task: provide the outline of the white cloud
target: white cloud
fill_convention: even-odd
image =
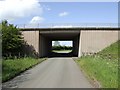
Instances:
[[[40,4],[39,5],[39,0],[4,0],[0,1],[0,19],[4,19],[13,20],[17,18],[26,17],[33,15],[40,15],[42,12],[42,8]]]
[[[59,14],[60,17],[65,16],[66,16],[70,13],[66,12],[63,12]]]
[[[44,21],[44,18],[39,16],[34,16],[36,17],[33,17],[31,21],[30,22],[30,23],[35,24],[36,24],[40,23]]]

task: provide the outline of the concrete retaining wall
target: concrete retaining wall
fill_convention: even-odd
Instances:
[[[35,53],[39,54],[39,31],[24,31],[22,32],[24,39],[29,46],[26,48],[29,49],[28,51],[30,52],[34,51]],[[29,47],[30,48],[28,48],[28,47]]]
[[[83,53],[94,53],[99,51],[103,49],[113,43],[117,41],[118,39],[118,31],[104,30],[81,30],[81,46],[78,47],[81,47],[81,52],[82,54],[81,55],[79,54],[80,57]]]
[[[52,45],[52,41],[48,38],[47,38],[40,34],[40,35],[39,39],[40,37],[39,41],[40,39],[39,44],[39,57],[48,57],[51,53]]]
[[[73,54],[74,56],[78,56],[79,50],[79,39],[80,35],[76,36],[73,40]]]

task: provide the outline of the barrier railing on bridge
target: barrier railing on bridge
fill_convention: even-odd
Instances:
[[[86,28],[92,28],[90,27],[94,28],[92,27],[98,28],[102,28],[100,27],[105,28],[118,28],[118,24],[116,23],[41,23],[43,24],[39,23],[35,23],[37,24],[16,24],[18,28],[75,28],[79,27]]]

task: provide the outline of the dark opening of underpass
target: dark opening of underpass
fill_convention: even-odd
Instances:
[[[40,40],[39,45],[40,57],[72,57],[76,56],[77,58],[78,54],[79,46],[79,41],[80,31],[78,31],[70,30],[69,32],[64,30],[59,31],[61,30],[57,31],[51,31],[53,32],[47,31],[40,31],[40,35],[39,40]],[[67,53],[63,51],[59,52],[61,51],[57,52],[53,52],[52,47],[52,41],[67,41],[65,42],[70,41],[72,42],[72,49],[71,51]]]

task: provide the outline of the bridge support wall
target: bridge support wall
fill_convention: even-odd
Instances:
[[[80,35],[76,36],[73,40],[73,55],[78,57],[79,49],[79,39]]]
[[[26,49],[24,51],[26,52],[24,53],[32,56],[36,56],[35,55],[39,56],[39,31],[22,31],[23,36],[26,43],[26,45],[24,49]]]
[[[81,40],[79,44],[79,57],[84,54],[95,53],[102,50],[103,49],[113,43],[117,41],[118,39],[118,31],[112,30],[81,30],[81,34],[80,39]]]
[[[39,41],[40,39],[39,46],[39,50],[40,54],[39,52],[39,57],[46,57],[50,56],[52,47],[52,40],[50,40],[50,39],[46,37],[41,34],[40,33],[39,39],[40,37]]]

